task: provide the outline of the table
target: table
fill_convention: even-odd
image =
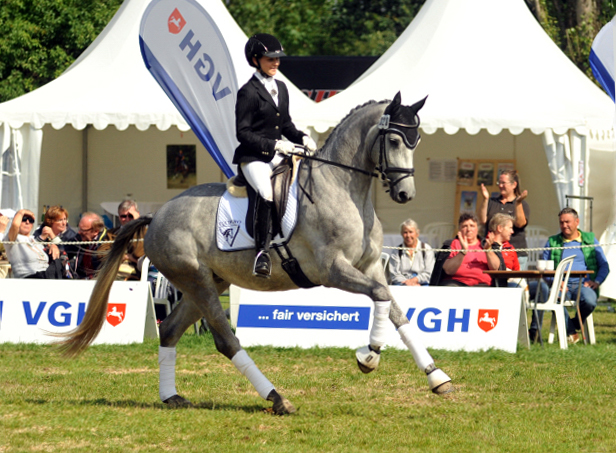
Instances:
[[[544,277],[553,277],[557,271],[553,270],[521,270],[517,271],[499,270],[484,270],[483,272],[495,279],[502,278],[515,278],[531,280],[534,279],[538,280],[538,288],[535,295],[533,314],[537,320],[537,313],[536,306],[538,302],[539,288]],[[571,270],[570,273],[570,277],[578,277],[579,279],[577,296],[576,297],[576,307],[579,307],[579,302],[581,291],[582,281],[585,276],[595,273],[592,270],[578,271]],[[528,331],[525,313],[524,315],[524,322],[526,329],[526,341],[523,342],[530,348],[530,343],[528,339]],[[583,339],[586,341],[583,324],[579,313],[579,308],[577,308],[581,326]],[[540,344],[543,346],[542,337],[539,335]],[[524,306],[522,312],[525,312]],[[522,313],[521,315],[521,323],[522,321]]]

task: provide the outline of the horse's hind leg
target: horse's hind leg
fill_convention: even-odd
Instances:
[[[249,379],[261,397],[273,403],[273,409],[276,414],[281,415],[295,412],[293,405],[285,398],[280,395],[268,379],[263,375],[254,362],[241,347],[230,326],[218,298],[219,291],[215,290],[216,286],[211,275],[207,275],[197,280],[208,285],[195,287],[193,282],[190,287],[184,286],[185,300],[177,306],[178,312],[168,325],[163,322],[161,334],[161,347],[159,353],[159,362],[161,366],[160,387],[161,400],[171,405],[188,404],[186,400],[178,395],[175,390],[175,346],[184,331],[201,317],[205,317],[211,332],[214,338],[217,350],[231,360],[241,373]],[[175,309],[170,317],[175,315]]]

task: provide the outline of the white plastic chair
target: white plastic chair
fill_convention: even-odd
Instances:
[[[545,246],[546,242],[550,235],[549,231],[545,228],[538,226],[532,226],[530,225],[525,228],[525,233],[527,245],[528,248],[542,248]],[[529,269],[531,265],[536,268],[537,262],[542,256],[543,251],[528,251],[528,263]]]
[[[421,235],[426,237],[426,242],[430,244],[434,248],[439,249],[445,240],[454,238],[454,231],[455,227],[453,224],[445,222],[435,222],[426,225],[421,231]]]
[[[584,322],[584,329],[585,343],[589,343],[593,345],[596,344],[596,339],[595,334],[593,316],[591,312]],[[563,303],[565,307],[573,307],[577,310],[576,300],[567,300]],[[577,294],[573,295],[572,293],[572,297],[578,296]]]
[[[566,300],[567,286],[572,266],[574,260],[574,256],[569,256],[560,262],[555,271],[554,280],[546,303],[537,303],[535,308],[535,302],[526,298],[526,308],[530,310],[549,311],[553,312],[548,340],[548,343],[552,344],[554,340],[555,326],[558,330],[559,345],[561,349],[568,349],[564,309],[563,303]],[[541,293],[539,284],[537,287],[537,294]]]

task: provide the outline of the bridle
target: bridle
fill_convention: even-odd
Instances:
[[[419,141],[419,133],[411,146],[407,136],[400,128],[417,128],[419,125],[419,118],[415,116],[416,123],[410,125],[399,123],[390,122],[390,115],[385,114],[381,118],[377,126],[378,132],[370,148],[371,150],[375,145],[377,140],[380,138],[379,152],[379,163],[376,168],[378,173],[372,172],[359,168],[309,155],[298,153],[296,155],[312,160],[324,163],[341,168],[359,172],[366,175],[377,178],[380,176],[382,180],[387,181],[389,185],[390,191],[398,183],[406,178],[414,175],[415,168],[389,167],[387,156],[385,149],[385,138],[387,134],[393,133],[399,135],[409,149],[414,150]],[[389,173],[401,173],[404,175],[393,181],[389,178]],[[297,148],[305,148],[300,145],[296,145]]]
[[[409,142],[407,134],[399,128],[407,129],[419,127],[419,118],[415,115],[415,124],[403,124],[390,121],[390,115],[384,114],[381,118],[378,124],[378,133],[373,142],[371,149],[372,149],[380,137],[379,152],[379,163],[376,168],[383,180],[388,182],[390,191],[400,182],[405,179],[414,175],[415,168],[390,167],[389,165],[385,148],[385,139],[387,134],[396,134],[400,136],[407,147],[411,150],[415,149],[419,141],[419,134],[417,134],[413,144]],[[389,176],[390,173],[400,173],[403,175],[393,181]]]

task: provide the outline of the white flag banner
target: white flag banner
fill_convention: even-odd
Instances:
[[[612,99],[615,100],[615,71],[614,64],[615,60],[614,55],[614,42],[615,38],[613,33],[614,27],[614,21],[615,17],[601,29],[593,41],[589,58],[589,62],[594,76]]]
[[[232,160],[235,149],[238,145],[235,135],[235,107],[238,85],[235,71],[225,39],[211,17],[198,2],[191,0],[153,0],[144,13],[140,27],[140,47],[146,66],[228,178],[236,173]]]

